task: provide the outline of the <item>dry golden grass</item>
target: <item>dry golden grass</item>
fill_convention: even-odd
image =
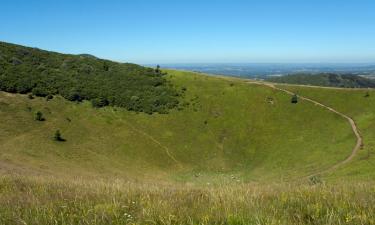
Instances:
[[[202,186],[165,183],[156,184],[119,180],[97,180],[91,181],[80,179],[72,180],[50,177],[1,176],[0,181],[0,224],[7,224],[335,224],[375,224],[375,189],[372,183],[354,183],[346,182],[328,185],[324,184],[313,185],[309,184],[242,184],[219,186]]]

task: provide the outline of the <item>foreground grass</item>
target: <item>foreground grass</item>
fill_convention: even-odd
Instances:
[[[129,182],[118,180],[114,181],[60,180],[54,178],[3,176],[0,179],[0,224],[7,224],[356,224],[375,224],[375,191],[373,183],[353,183],[349,182],[331,185],[287,184],[249,184],[225,186],[191,186],[175,184],[153,184]]]

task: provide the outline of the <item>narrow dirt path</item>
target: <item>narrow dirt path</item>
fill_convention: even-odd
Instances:
[[[297,96],[301,99],[312,103],[323,108],[327,109],[332,112],[344,118],[348,121],[351,126],[353,132],[357,139],[356,144],[353,148],[351,154],[344,160],[328,168],[321,171],[310,174],[304,177],[305,178],[309,178],[314,176],[323,174],[331,172],[335,170],[339,167],[350,162],[356,155],[363,145],[363,141],[362,137],[354,120],[350,117],[332,108],[317,101],[301,96]],[[253,81],[247,81],[247,83],[254,84],[263,85],[282,92],[286,93],[290,95],[296,94],[292,92],[285,89],[284,89],[277,87],[272,83]]]
[[[143,131],[136,128],[132,125],[126,121],[122,118],[117,115],[116,114],[112,109],[113,116],[114,114],[116,118],[117,118],[124,123],[125,123],[134,131],[144,136],[156,144],[161,148],[164,150],[168,157],[178,165],[178,167],[182,168],[183,167],[181,163],[171,154],[169,148],[164,145],[152,136],[149,134]]]
[[[165,146],[160,142],[157,140],[152,136],[145,132],[135,128],[132,126],[128,124],[131,128],[132,129],[138,133],[146,137],[150,140],[154,142],[156,144],[161,148],[164,149],[169,158],[171,159],[177,164],[181,167],[182,167],[180,162],[171,154],[169,148]]]

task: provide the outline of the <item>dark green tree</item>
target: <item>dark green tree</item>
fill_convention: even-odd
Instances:
[[[56,130],[55,134],[54,135],[54,140],[57,141],[61,141],[59,142],[64,141],[66,140],[64,139],[63,139],[61,134],[59,130]]]
[[[64,97],[70,101],[81,101],[82,99],[82,97],[81,97],[79,92],[77,90],[73,89],[71,90],[70,90],[68,94],[65,96]]]
[[[104,71],[109,71],[109,65],[105,62],[104,61],[103,66]]]
[[[46,101],[52,100],[53,99],[53,95],[50,94],[46,96]]]
[[[291,103],[296,104],[298,103],[298,96],[295,94],[294,94],[291,99]]]
[[[161,73],[160,66],[161,65],[157,65],[155,71],[156,73],[160,74]]]
[[[109,103],[110,102],[106,99],[102,97],[98,97],[100,98],[93,99],[92,102],[93,107],[98,108],[100,108],[108,105]]]
[[[42,113],[43,112],[37,111],[35,115],[35,120],[40,121],[44,121],[45,120]]]

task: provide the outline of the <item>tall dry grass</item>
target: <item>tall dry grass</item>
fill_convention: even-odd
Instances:
[[[302,184],[242,184],[210,187],[176,184],[155,184],[136,182],[96,180],[98,181],[58,179],[50,177],[36,177],[2,176],[0,180],[0,224],[132,224],[299,224],[351,224],[355,225],[364,224],[375,224],[375,186],[371,183],[341,183],[329,185],[323,184],[316,185]]]

